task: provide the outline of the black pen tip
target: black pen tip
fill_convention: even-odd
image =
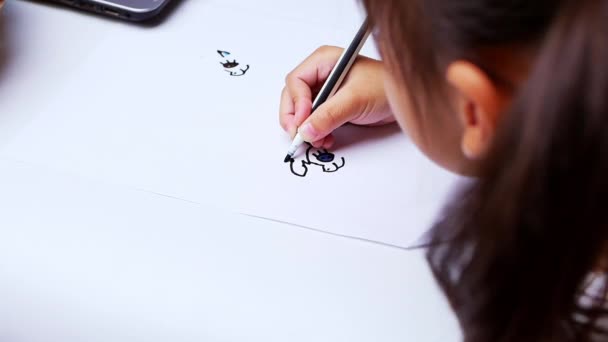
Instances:
[[[287,154],[284,160],[284,163],[286,163],[290,161],[292,157],[291,155]]]

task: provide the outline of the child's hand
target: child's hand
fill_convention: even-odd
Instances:
[[[384,89],[383,72],[383,64],[379,61],[364,57],[359,57],[336,95],[330,98],[311,115],[312,102],[316,94],[325,82],[343,51],[341,48],[324,46],[318,49],[286,77],[286,85],[282,93],[279,117],[281,125],[293,138],[298,131],[307,142],[311,143],[316,147],[330,148],[335,138],[330,134],[339,127],[348,122],[360,125],[377,125],[389,123],[395,121],[390,109]]]

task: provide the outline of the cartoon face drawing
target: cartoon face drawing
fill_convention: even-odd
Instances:
[[[338,157],[333,153],[325,149],[318,149],[309,144],[308,143],[305,158],[298,164],[294,158],[289,159],[291,172],[298,177],[306,177],[311,166],[317,166],[325,173],[332,173],[336,172],[345,166],[345,161],[344,157]]]
[[[224,68],[225,71],[229,73],[230,76],[236,76],[234,77],[244,76],[250,68],[249,64],[244,67],[234,59],[231,61],[229,57],[232,54],[229,52],[220,50],[216,50],[223,60],[220,63]]]

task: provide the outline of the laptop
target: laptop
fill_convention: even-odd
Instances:
[[[81,9],[83,10],[130,21],[142,21],[154,18],[173,0],[51,0],[54,2]]]

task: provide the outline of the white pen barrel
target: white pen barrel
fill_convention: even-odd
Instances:
[[[288,154],[292,156],[295,154],[298,149],[304,142],[304,140],[300,134],[298,133],[295,137],[290,147],[289,146]]]

